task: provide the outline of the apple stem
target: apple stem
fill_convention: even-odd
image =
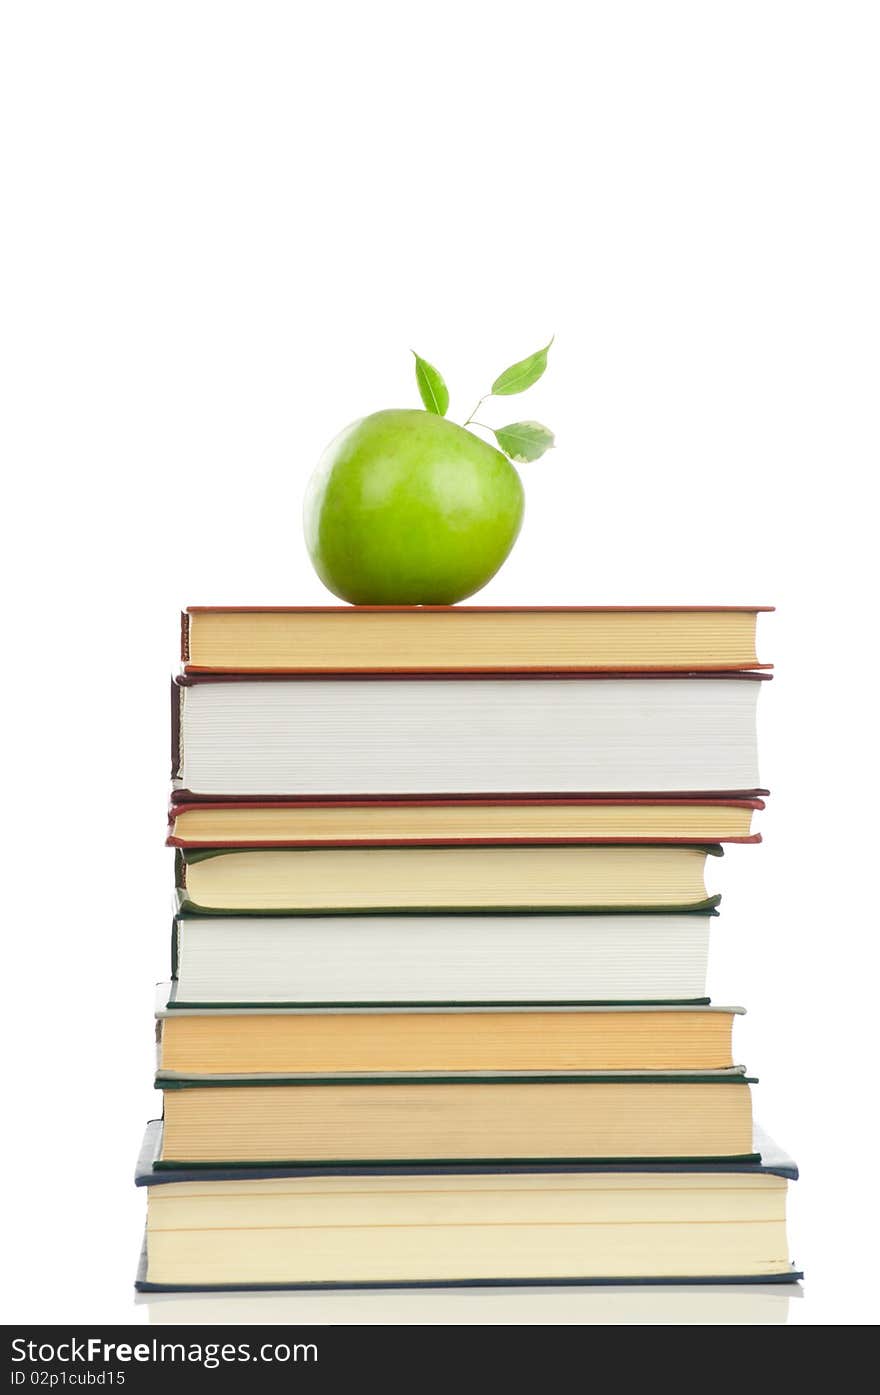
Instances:
[[[477,411],[479,411],[482,405],[492,394],[490,393],[481,397],[469,416],[463,424],[466,427],[471,424],[481,425],[475,421],[474,420]],[[487,430],[492,428],[483,428]]]

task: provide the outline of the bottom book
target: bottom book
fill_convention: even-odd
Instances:
[[[145,1252],[136,1285],[140,1291],[319,1287],[566,1284],[789,1283],[801,1277],[789,1261],[785,1222],[786,1183],[798,1175],[794,1164],[765,1136],[756,1133],[753,1159],[728,1162],[557,1163],[418,1165],[156,1168],[162,1149],[162,1124],[149,1125],[135,1181],[149,1190]]]

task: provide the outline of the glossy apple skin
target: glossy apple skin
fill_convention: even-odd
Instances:
[[[517,472],[505,456],[466,429],[424,410],[390,409],[362,418],[345,429],[326,449],[308,485],[304,509],[305,540],[318,576],[335,595],[356,605],[454,604],[482,588],[507,558],[520,530],[524,505],[523,487]]]

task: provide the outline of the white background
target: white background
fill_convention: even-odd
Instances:
[[[386,406],[417,405],[409,348],[417,348],[446,374],[460,421],[502,367],[557,335],[546,379],[525,398],[488,407],[497,425],[526,414],[556,429],[559,449],[523,471],[528,518],[513,556],[482,601],[776,603],[761,625],[760,654],[778,667],[761,700],[763,779],[773,790],[761,847],[734,849],[710,875],[725,898],[710,965],[713,998],[745,1003],[736,1052],[759,1077],[757,1116],[802,1163],[790,1210],[793,1255],[809,1276],[791,1323],[863,1323],[877,1317],[873,1272],[877,1235],[876,611],[878,292],[878,11],[871,3],[517,3],[164,3],[22,3],[4,5],[0,50],[3,326],[5,744],[4,1028],[5,1320],[146,1321],[131,1292],[144,1201],[129,1183],[144,1121],[158,1109],[151,1083],[152,983],[167,974],[170,858],[162,843],[168,769],[167,688],[182,604],[328,601],[305,556],[299,515],[304,484],[324,444],[353,417]]]

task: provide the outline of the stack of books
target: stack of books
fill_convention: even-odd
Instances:
[[[761,808],[754,711],[765,674],[755,655],[756,608],[335,608],[191,608],[183,617],[183,671],[173,688],[173,791],[169,842],[175,849],[177,899],[170,984],[162,986],[157,1013],[163,1118],[149,1126],[136,1180],[149,1191],[141,1290],[447,1284],[791,1282],[784,1205],[794,1166],[753,1124],[751,1080],[735,1061],[731,1033],[739,1008],[712,1004],[706,994],[708,949],[719,900],[703,879],[728,842],[757,843],[752,817]]]

